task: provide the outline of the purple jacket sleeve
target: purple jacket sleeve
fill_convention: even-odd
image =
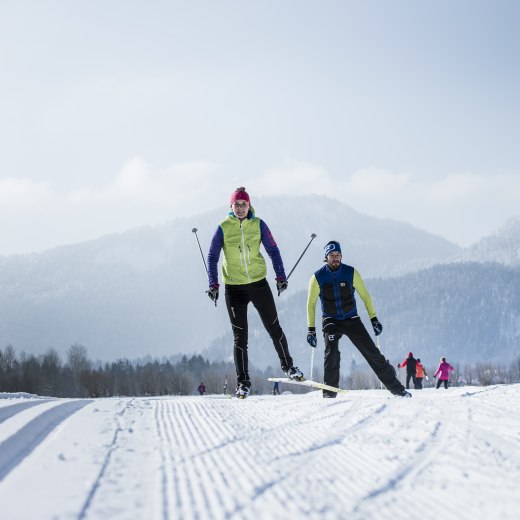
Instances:
[[[286,277],[283,263],[279,249],[273,236],[269,228],[265,222],[262,219],[260,224],[261,236],[261,240],[264,247],[267,253],[271,259],[276,276],[276,280],[286,280]]]
[[[216,231],[212,239],[207,259],[208,267],[208,272],[209,286],[210,288],[219,286],[218,279],[218,263],[223,244],[223,232],[221,226],[219,226]]]

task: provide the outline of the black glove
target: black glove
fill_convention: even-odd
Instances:
[[[278,296],[284,291],[287,289],[288,285],[288,281],[286,280],[278,280],[276,283],[277,288],[278,292]]]
[[[383,329],[383,327],[382,325],[377,318],[378,317],[375,317],[371,319],[371,322],[373,327],[374,333],[376,336],[380,335]]]
[[[212,287],[207,291],[206,292],[211,300],[215,303],[215,307],[217,305],[217,301],[219,296],[219,287],[217,286],[213,286],[215,287]]]
[[[315,327],[308,327],[307,337],[307,341],[310,346],[315,348],[317,345],[317,339],[316,334]]]

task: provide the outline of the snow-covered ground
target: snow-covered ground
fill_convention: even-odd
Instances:
[[[441,519],[518,519],[520,515],[520,385],[415,390],[413,399],[394,398],[384,390],[353,391],[333,399],[323,399],[318,391],[303,395],[253,396],[243,401],[222,396],[61,400],[0,393],[0,493],[0,516],[1,520],[90,519],[297,519]]]

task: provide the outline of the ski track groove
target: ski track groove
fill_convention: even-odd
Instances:
[[[6,406],[0,407],[0,424],[22,411],[47,402],[53,401],[53,399],[40,399],[42,400],[22,402]]]
[[[402,498],[396,502],[391,496],[400,488],[399,497],[411,496],[419,485],[423,485],[426,497],[430,496],[429,509],[422,511],[421,516],[426,519],[436,519],[440,517],[454,517],[464,520],[473,520],[474,512],[467,512],[467,505],[464,500],[465,494],[453,497],[449,503],[439,503],[436,499],[443,479],[433,481],[434,487],[430,488],[427,484],[433,466],[435,472],[441,473],[441,467],[450,468],[446,478],[454,479],[459,486],[471,486],[471,473],[481,473],[482,458],[500,458],[498,467],[513,463],[513,471],[517,471],[520,466],[517,455],[518,445],[513,443],[504,451],[504,436],[495,435],[497,442],[492,444],[488,441],[493,437],[489,428],[475,423],[474,401],[447,397],[446,410],[451,410],[451,399],[460,406],[451,411],[448,420],[437,418],[427,438],[413,447],[409,447],[407,454],[410,458],[405,464],[401,463],[395,472],[389,474],[383,484],[373,489],[356,503],[349,518],[363,520],[367,519],[367,510],[373,510],[375,501],[380,503],[378,518],[392,520],[408,505]],[[489,517],[497,513],[496,505],[484,504],[482,514]],[[459,421],[457,433],[452,433],[451,425],[453,421]],[[462,452],[453,452],[452,445],[466,447]],[[507,518],[507,511],[497,517]],[[464,427],[460,429],[460,421],[465,423]],[[481,421],[487,425],[486,416]],[[511,493],[516,492],[513,483]],[[489,486],[494,484],[491,476]],[[478,409],[482,408],[479,400]],[[486,402],[483,408],[488,407]]]
[[[361,406],[357,403],[338,400],[334,403],[330,403],[324,411],[322,400],[315,402],[315,409],[324,414],[321,421],[322,428],[315,430],[309,429],[306,421],[301,421],[299,417],[289,413],[290,421],[284,420],[282,425],[271,416],[266,419],[269,424],[277,424],[275,433],[271,427],[267,430],[275,443],[270,443],[264,448],[264,436],[260,431],[253,436],[252,443],[258,445],[259,449],[254,458],[259,462],[264,462],[261,473],[266,476],[263,482],[257,483],[250,501],[254,503],[260,502],[275,502],[272,506],[298,515],[310,513],[305,505],[305,497],[298,497],[298,490],[288,485],[278,485],[291,480],[300,468],[301,459],[316,458],[314,452],[318,452],[321,448],[335,445],[340,451],[344,451],[343,443],[346,436],[361,429],[367,424],[376,420],[376,416],[387,410],[387,405],[371,404],[367,406]],[[327,423],[335,424],[339,420],[350,423],[345,431],[339,435],[328,438],[326,432]],[[351,418],[350,413],[356,408],[363,414],[370,413],[369,417],[364,415],[360,418]],[[333,457],[329,464],[338,464],[336,475],[341,475],[341,466],[338,462],[342,457]],[[239,518],[242,508],[234,510],[231,516]],[[258,504],[257,510],[261,515],[265,508]],[[273,472],[270,468],[275,467],[274,476],[268,477]],[[299,442],[293,447],[295,436]],[[330,413],[331,406],[335,409],[335,413]],[[346,414],[338,417],[338,413]],[[369,409],[375,406],[375,410]]]
[[[93,402],[92,400],[76,400],[57,404],[54,407],[44,411],[28,422],[23,427],[0,444],[0,482],[43,442],[53,430],[73,414],[85,406]],[[22,410],[18,408],[18,413]]]
[[[121,418],[123,417],[133,400],[131,400],[126,402],[122,410],[117,413],[117,426],[114,431],[112,439],[105,456],[98,474],[86,497],[85,501],[78,514],[78,520],[82,520],[85,519],[94,501],[96,494],[101,487],[103,478],[110,463],[112,455],[118,446],[118,438],[123,429],[121,423]]]
[[[162,454],[175,483],[175,507],[181,514],[188,514],[192,507],[193,503],[197,504],[197,511],[192,513],[197,518],[212,518],[216,511],[221,511],[233,507],[224,503],[227,496],[227,487],[220,489],[222,485],[229,485],[226,472],[219,468],[220,459],[214,457],[214,447],[206,445],[208,440],[213,444],[217,443],[217,449],[228,444],[219,440],[221,435],[218,426],[219,415],[212,409],[208,409],[208,403],[202,404],[200,400],[196,402],[185,400],[181,402],[163,402],[160,406],[164,409],[163,417],[166,433],[165,438],[170,439],[170,452]],[[217,474],[208,479],[216,486],[207,488],[201,485],[200,474]],[[213,429],[209,427],[210,423],[215,425]]]
[[[312,449],[303,450],[301,454],[304,460],[309,458],[313,468],[313,478],[321,483],[324,495],[313,503],[311,508],[307,508],[303,513],[309,515],[317,515],[334,518],[341,518],[345,511],[344,505],[337,510],[329,504],[337,503],[337,499],[326,498],[335,494],[337,489],[345,490],[343,494],[346,501],[351,504],[359,493],[359,488],[365,488],[370,489],[373,485],[373,477],[366,472],[367,465],[377,467],[377,460],[371,464],[366,460],[369,455],[363,453],[362,440],[360,447],[356,444],[358,439],[364,436],[363,432],[368,428],[384,419],[393,407],[390,403],[372,403],[362,406],[358,403],[352,406],[343,414],[337,417],[334,423],[341,426],[336,435],[328,439],[320,438],[318,445]],[[319,452],[321,448],[330,447],[325,453],[325,459]],[[305,496],[294,498],[301,503],[305,503]],[[352,473],[356,475],[356,481],[352,483],[351,478]],[[350,472],[345,471],[348,462]]]
[[[170,503],[167,490],[170,489],[168,476],[170,467],[167,462],[167,458],[165,452],[167,443],[166,434],[163,427],[164,421],[162,414],[164,407],[160,400],[154,404],[155,406],[154,415],[156,432],[160,443],[160,457],[161,465],[160,463],[161,479],[161,496],[162,516],[163,520],[167,520],[169,518],[170,508]]]
[[[177,446],[179,451],[166,454],[163,449],[162,459],[177,477],[173,480],[179,484],[175,492],[175,511],[182,514],[184,503],[197,505],[197,517],[204,518],[215,514],[215,511],[223,511],[222,518],[240,517],[240,514],[248,504],[247,500],[229,500],[229,494],[225,492],[230,486],[239,487],[238,497],[245,495],[252,499],[258,498],[273,488],[284,475],[273,478],[261,477],[260,472],[253,474],[244,465],[244,461],[260,456],[264,451],[261,446],[262,439],[273,436],[276,427],[263,428],[251,423],[252,418],[258,419],[256,411],[251,412],[244,408],[240,401],[223,401],[224,405],[209,407],[209,401],[200,399],[196,402],[185,400],[158,404],[164,411],[161,420],[165,425],[158,424],[159,435],[168,442],[170,446]],[[253,453],[249,437],[251,427],[258,430],[254,435],[258,440],[260,446],[259,453]],[[200,486],[200,476],[205,472],[213,485],[212,493]],[[290,421],[284,420],[284,430],[289,431],[294,425],[293,417]],[[173,512],[168,505],[164,505],[164,517]],[[226,422],[222,424],[224,407],[228,416]],[[227,476],[237,473],[237,481],[233,481]],[[162,504],[169,504],[171,497],[165,497]],[[271,462],[272,446],[267,451]],[[193,468],[190,475],[183,467]],[[222,450],[228,452],[225,457],[220,454]],[[223,502],[222,496],[228,497],[227,502]],[[280,441],[280,431],[275,437]],[[211,442],[203,442],[204,438]]]
[[[406,432],[390,432],[390,435],[401,435],[406,442],[400,451],[398,457],[399,462],[396,468],[385,472],[383,483],[376,487],[360,498],[353,508],[352,513],[352,519],[367,519],[367,509],[373,509],[374,501],[379,503],[380,518],[390,520],[396,517],[407,505],[402,498],[396,502],[393,498],[396,490],[401,489],[399,497],[412,496],[418,484],[429,471],[435,461],[439,459],[449,458],[445,454],[450,445],[450,422],[438,417],[429,419],[424,429],[425,436],[423,440],[416,440],[412,445],[410,441],[406,439]],[[441,516],[454,517],[463,519],[468,518],[460,504],[456,506],[452,503],[440,505],[435,498],[435,492],[431,492],[431,507],[436,511],[425,510],[420,513],[425,518],[437,518]],[[409,417],[410,422],[417,422],[421,417]],[[386,435],[389,433],[389,425],[385,425]],[[427,497],[431,491],[425,485]],[[378,469],[382,469],[384,465],[380,465]],[[396,426],[400,422],[396,420]]]
[[[440,441],[442,435],[441,431],[442,427],[440,422],[436,422],[433,429],[425,440],[413,449],[413,457],[405,465],[401,465],[396,472],[389,477],[383,485],[370,491],[367,495],[361,498],[357,504],[353,507],[352,512],[355,516],[361,513],[360,519],[364,517],[363,508],[364,504],[387,493],[394,491],[397,487],[406,485],[407,481],[413,479],[427,467],[443,445]],[[395,511],[385,513],[383,509],[381,518],[388,517],[394,517]]]
[[[511,507],[517,484],[510,476],[520,473],[519,417],[516,400],[505,390],[496,408],[486,397],[494,395],[486,389],[463,393],[447,392],[440,401],[426,393],[416,393],[421,406],[409,406],[412,401],[371,394],[355,399],[346,396],[324,401],[320,395],[311,396],[304,405],[296,398],[254,396],[245,401],[208,396],[150,398],[144,406],[140,400],[121,399],[113,418],[103,431],[105,441],[95,458],[90,487],[79,492],[76,519],[107,517],[129,518],[143,509],[127,510],[111,501],[122,471],[133,468],[132,454],[141,439],[126,424],[139,413],[148,418],[148,430],[139,430],[145,439],[150,430],[159,443],[133,481],[138,485],[145,474],[151,486],[141,488],[143,503],[153,502],[156,507],[147,509],[149,518],[202,520],[287,519],[301,516],[323,520],[393,520],[402,516],[412,495],[421,502],[420,515],[423,520],[435,520],[441,517],[471,520],[477,517],[516,520],[517,511]],[[0,423],[5,422],[4,434],[6,441],[0,443],[0,481],[42,443],[53,430],[92,400],[49,403],[47,399],[29,403],[18,403],[0,408]],[[446,490],[457,490],[447,503],[438,500]],[[467,496],[475,496],[468,508]],[[33,407],[46,403],[39,411]],[[491,474],[482,469],[495,468]]]

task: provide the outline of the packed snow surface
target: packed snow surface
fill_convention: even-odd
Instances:
[[[217,395],[185,397],[85,399],[51,399],[28,395],[0,394],[0,516],[1,520],[90,519],[295,519],[347,519],[456,518],[460,520],[518,519],[520,514],[520,385],[413,390],[413,399],[395,398],[384,390],[354,391],[324,400],[319,391],[301,395],[253,396],[243,401]]]

